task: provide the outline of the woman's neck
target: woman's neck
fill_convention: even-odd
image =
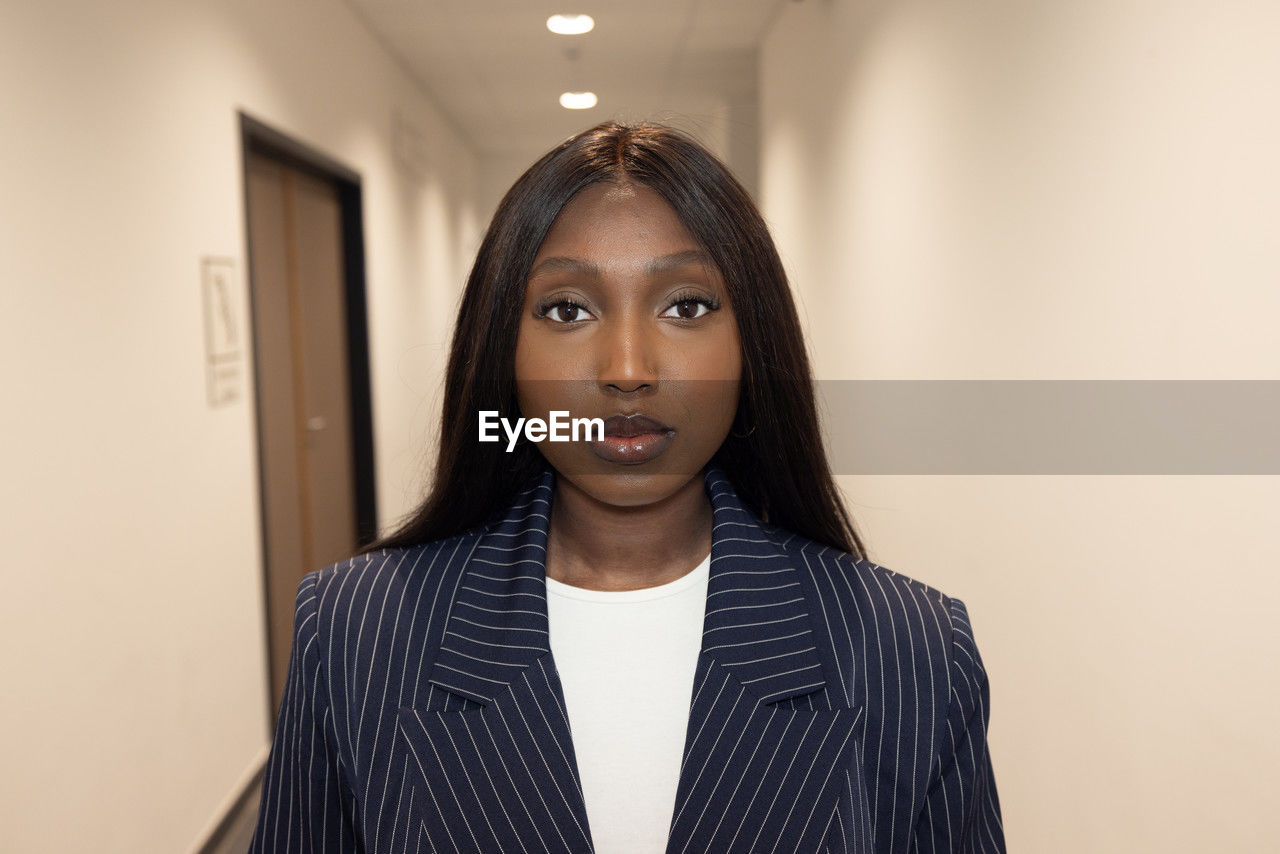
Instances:
[[[563,583],[592,590],[619,591],[652,587],[675,580],[692,570],[710,552],[712,535],[712,508],[701,476],[695,476],[669,497],[653,504],[634,507],[619,507],[602,503],[563,478],[557,477],[550,518],[546,562],[546,576]]]

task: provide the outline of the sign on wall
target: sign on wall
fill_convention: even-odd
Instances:
[[[205,335],[207,390],[208,402],[212,409],[238,402],[244,395],[244,368],[245,336],[240,302],[235,284],[235,260],[230,258],[207,256],[201,260],[202,291]]]

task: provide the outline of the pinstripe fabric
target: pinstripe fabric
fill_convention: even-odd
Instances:
[[[1004,852],[999,805],[985,735],[990,712],[987,680],[963,603],[909,578],[761,522],[742,505],[723,472],[709,467],[705,476],[714,524],[706,613],[666,854],[758,852]],[[289,677],[265,778],[253,852],[588,852],[593,851],[562,688],[549,647],[545,586],[545,555],[554,473],[549,470],[498,521],[432,544],[363,556],[310,574],[300,583]]]

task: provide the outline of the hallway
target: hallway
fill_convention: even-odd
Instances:
[[[351,554],[417,508],[434,476],[448,355],[463,290],[492,217],[508,188],[537,159],[571,135],[609,118],[662,120],[693,135],[731,169],[759,208],[777,245],[800,317],[836,482],[877,563],[965,601],[991,678],[991,743],[1009,847],[1048,854],[1280,850],[1280,832],[1260,821],[1274,801],[1280,674],[1257,661],[1277,644],[1279,472],[1270,467],[1280,353],[1272,325],[1280,310],[1280,104],[1280,8],[1263,0],[1100,3],[892,0],[602,0],[564,9],[514,0],[323,0],[0,3],[0,355],[7,398],[0,504],[6,542],[0,644],[4,649],[5,852],[232,852],[246,849],[286,671],[298,578]],[[1207,442],[1190,428],[1218,431],[1241,464],[1196,466]],[[591,31],[558,35],[546,25],[551,13],[590,13]],[[842,449],[898,462],[883,470],[846,463]],[[1069,380],[1085,383],[1084,398],[1049,398]],[[1258,409],[1239,403],[1242,380],[1257,382]],[[1125,468],[1145,450],[1165,467]],[[1022,422],[1018,401],[1046,419]],[[590,91],[594,107],[562,107]]]

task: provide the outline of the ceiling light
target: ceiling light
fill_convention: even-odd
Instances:
[[[567,109],[588,109],[597,105],[597,96],[592,92],[565,92],[560,95],[559,102],[561,106]]]
[[[546,24],[548,29],[553,33],[567,35],[573,35],[586,33],[592,30],[594,26],[594,21],[589,15],[581,14],[558,14],[548,17]]]

